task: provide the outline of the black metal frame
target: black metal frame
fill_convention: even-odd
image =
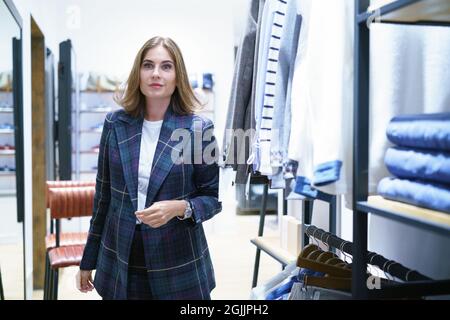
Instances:
[[[411,282],[385,289],[369,291],[366,284],[367,280],[366,268],[367,262],[367,213],[381,215],[387,218],[449,236],[449,228],[438,224],[406,216],[399,213],[372,207],[367,201],[368,194],[369,124],[369,54],[370,34],[366,21],[374,14],[367,11],[370,0],[355,0],[355,55],[354,68],[355,72],[354,85],[354,100],[355,104],[354,115],[354,133],[353,194],[353,240],[352,295],[354,299],[405,297],[421,295],[430,295],[450,292],[450,280],[443,280],[423,283],[419,282]],[[395,11],[423,0],[399,0],[380,8],[379,13],[383,15]]]
[[[58,141],[58,155],[59,159],[58,166],[59,180],[72,180],[72,111],[74,107],[72,104],[72,89],[73,85],[72,72],[72,47],[71,40],[67,40],[60,43],[59,48],[58,79],[58,119],[56,140]]]
[[[1,268],[0,271],[0,300],[5,300],[4,292],[3,287],[1,272]]]
[[[336,196],[327,194],[320,191],[318,191],[317,200],[321,200],[329,203],[329,228],[331,233],[335,234],[336,232],[337,205]],[[262,237],[264,229],[267,201],[269,182],[266,176],[257,182],[264,184],[264,188],[260,212],[260,216],[258,233],[258,237]],[[303,202],[303,224],[310,224],[312,220],[313,204],[314,199],[305,199]],[[252,288],[256,287],[258,278],[260,258],[262,248],[258,246],[258,244],[252,241],[252,243],[257,246],[253,273]],[[270,256],[279,262],[280,262],[283,268],[285,267],[285,263],[273,255],[269,252],[265,252]],[[287,201],[284,200],[284,208],[283,215],[287,215]],[[304,238],[304,245],[309,244],[309,238],[305,233]]]
[[[371,265],[376,266],[385,272],[387,272],[398,279],[410,282],[402,283],[396,283],[384,284],[379,289],[368,292],[368,298],[412,298],[417,299],[424,295],[436,295],[448,293],[450,289],[450,280],[442,280],[436,281],[429,278],[414,270],[410,270],[394,260],[389,260],[378,254],[373,252],[367,252],[366,258]],[[330,232],[327,232],[312,225],[305,225],[306,229],[304,234],[317,239],[331,247],[336,248],[343,252],[353,255],[352,249],[354,245],[350,242],[339,238]]]

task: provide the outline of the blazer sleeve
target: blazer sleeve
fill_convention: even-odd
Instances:
[[[202,128],[202,152],[201,163],[196,163],[194,160],[194,183],[196,190],[193,197],[189,198],[193,211],[193,218],[196,223],[200,223],[211,218],[222,210],[221,202],[218,201],[219,178],[218,155],[217,142],[213,133],[214,127],[213,123],[208,119],[204,121]]]
[[[96,180],[96,189],[94,199],[93,213],[90,222],[90,228],[88,234],[87,242],[85,247],[80,265],[80,270],[92,270],[96,268],[97,259],[101,238],[110,202],[111,195],[110,190],[109,152],[109,139],[112,129],[111,121],[112,115],[110,112],[106,117],[103,128],[99,147],[98,166],[98,170]]]

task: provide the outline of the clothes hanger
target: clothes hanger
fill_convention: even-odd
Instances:
[[[350,265],[346,264],[348,263],[342,262],[337,264],[334,266],[345,268]]]
[[[318,258],[320,254],[325,253],[323,252],[326,252],[321,249],[319,248],[313,251],[309,254],[308,255],[306,258],[311,260],[315,260],[314,261]]]
[[[369,264],[375,267],[374,270],[376,273],[375,277],[381,278],[379,271],[378,266],[375,265],[373,261],[373,260],[376,256],[380,256],[380,255],[376,253],[372,253],[374,254],[369,258],[368,264]],[[370,272],[368,271],[367,271],[368,273]]]
[[[309,244],[305,246],[302,250],[300,254],[301,256],[305,257],[311,253],[313,251],[318,249],[318,246],[314,244]]]
[[[309,259],[313,260],[317,260],[320,254],[321,254],[328,251],[326,251],[322,250],[318,245],[318,248],[309,253],[306,257]],[[316,229],[313,233],[313,237],[315,237],[314,235],[317,230],[318,232],[318,229]],[[319,244],[317,238],[315,238],[318,244],[319,245]],[[324,240],[320,239],[322,242],[323,244],[323,241]],[[323,233],[322,236],[323,238]]]
[[[326,252],[322,252],[316,259],[316,261],[321,262],[327,264],[326,261],[332,258],[337,258],[337,255],[330,251],[324,251]]]
[[[344,258],[344,262],[348,263],[347,260],[348,257],[350,260],[351,262],[351,258],[345,253],[344,249],[343,249],[346,244],[349,243],[351,243],[345,240],[344,240],[339,247],[339,251],[343,254]]]
[[[312,235],[312,240],[316,242],[317,246],[320,247],[320,244],[315,235],[315,233],[320,229],[316,229],[316,231],[315,229]]]
[[[319,246],[315,244],[311,243],[307,244],[302,250],[300,254],[300,256],[305,257],[311,253],[313,251],[319,249]],[[306,230],[307,231],[310,226],[308,226]],[[308,238],[311,239],[311,237]]]
[[[332,265],[336,265],[341,263],[345,263],[342,260],[337,257],[333,257],[331,258],[326,261],[325,260],[325,264]]]
[[[351,271],[347,269],[341,267],[337,267],[333,265],[329,265],[325,263],[319,262],[315,260],[310,259],[306,257],[299,256],[297,260],[297,266],[301,268],[305,268],[320,272],[322,272],[331,276],[342,277],[351,277]]]
[[[330,251],[330,247],[328,243],[329,238],[331,234],[326,232],[325,232],[321,235],[320,239],[323,244],[327,246],[327,250],[325,251]],[[325,236],[329,236],[328,237],[326,241],[322,238]]]

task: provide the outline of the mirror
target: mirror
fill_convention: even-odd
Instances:
[[[0,0],[0,7],[0,204],[2,219],[0,226],[0,294],[2,299],[25,299],[25,289],[24,272],[25,268],[24,251],[24,212],[23,189],[23,138],[22,120],[21,37],[21,20],[11,0]]]

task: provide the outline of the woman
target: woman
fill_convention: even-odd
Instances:
[[[218,168],[216,158],[216,142],[212,133],[213,123],[192,113],[199,104],[190,86],[181,52],[171,38],[155,37],[145,43],[137,54],[123,94],[115,100],[124,108],[106,116],[100,144],[94,208],[88,238],[81,263],[77,281],[80,291],[85,292],[95,289],[105,299],[210,299],[210,292],[215,286],[214,272],[202,223],[221,211],[221,204],[218,200]],[[92,269],[96,269],[94,282],[91,277]],[[201,152],[200,162],[198,156]]]

